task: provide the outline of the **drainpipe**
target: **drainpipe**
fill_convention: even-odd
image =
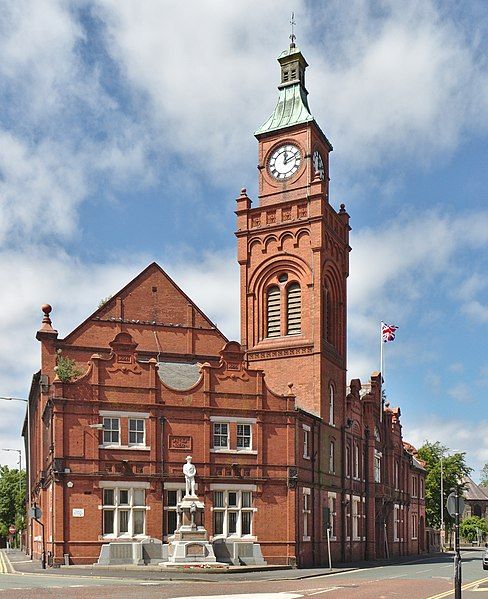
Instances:
[[[345,439],[346,438],[345,431],[345,425],[343,425],[341,431],[342,435],[341,446],[341,535],[342,539],[341,546],[341,562],[344,563],[346,562],[346,521],[345,517],[346,511],[346,502],[345,479],[345,446],[346,448]]]
[[[316,528],[314,525],[316,521],[315,516],[316,511],[315,506],[316,493],[315,492],[315,462],[316,458],[315,445],[315,419],[312,422],[312,439],[311,464],[312,471],[311,492],[311,521],[312,527],[311,531],[312,535],[312,562],[315,567],[316,564]]]
[[[369,530],[370,506],[371,501],[369,483],[369,440],[370,432],[368,427],[365,427],[365,431],[364,435],[365,439],[363,451],[364,451],[363,475],[365,483],[365,513],[364,534],[365,538],[364,549],[364,559],[367,560],[368,556]]]
[[[163,455],[165,443],[165,417],[161,416],[159,420],[161,428],[161,434],[159,438],[163,440],[160,442],[161,451],[161,455],[156,457],[161,459],[161,465],[160,476],[162,481],[161,490],[161,507],[163,512],[162,527],[161,534],[164,541],[164,532],[166,525],[166,517],[164,509],[164,504],[165,500],[164,493],[164,455]],[[156,438],[155,443],[158,438],[157,431],[156,429]],[[167,531],[167,536],[169,536],[169,532]],[[157,471],[157,465],[156,468]]]
[[[294,488],[295,496],[295,539],[296,563],[297,567],[300,567],[300,531],[299,496],[298,488],[299,486],[299,475],[298,470],[297,459],[299,448],[299,440],[298,417],[295,413],[295,445],[294,466],[297,470],[297,477],[296,484]]]

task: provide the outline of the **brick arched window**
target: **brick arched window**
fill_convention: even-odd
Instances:
[[[322,316],[323,322],[323,336],[324,340],[338,350],[341,351],[341,338],[342,334],[341,329],[342,325],[341,308],[341,294],[340,287],[332,274],[325,279],[323,290],[323,312]]]
[[[267,337],[279,337],[281,333],[281,296],[279,286],[272,286],[267,291]]]
[[[335,345],[336,339],[336,329],[335,308],[335,304],[333,294],[330,285],[326,285],[324,289],[324,312],[323,316],[324,320],[324,337],[326,341],[332,345]]]
[[[296,335],[301,333],[301,289],[299,283],[292,283],[287,289],[287,335]]]

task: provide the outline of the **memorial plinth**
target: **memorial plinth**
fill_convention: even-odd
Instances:
[[[177,510],[180,515],[180,526],[175,532],[173,537],[169,543],[169,550],[168,561],[171,563],[190,563],[194,562],[205,563],[214,563],[217,561],[214,554],[213,548],[208,539],[208,534],[203,524],[204,504],[194,495],[186,495],[177,506]]]
[[[189,455],[183,468],[186,486],[186,493],[182,500],[176,505],[180,523],[172,538],[169,539],[168,556],[169,563],[217,563],[213,548],[208,539],[208,534],[203,524],[204,504],[195,493],[195,482],[196,468],[192,463],[192,459]]]

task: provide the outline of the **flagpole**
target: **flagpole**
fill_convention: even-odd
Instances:
[[[383,344],[384,346],[383,337],[383,329],[384,323],[382,320],[380,323],[380,363],[381,385],[380,410],[380,422],[382,421],[383,415],[383,382],[385,378],[384,375],[384,363]]]

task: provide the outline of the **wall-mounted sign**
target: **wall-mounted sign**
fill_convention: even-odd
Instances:
[[[173,435],[169,435],[169,448],[175,450],[192,450],[192,436]]]
[[[73,508],[72,512],[72,516],[74,517],[78,517],[79,518],[84,517],[84,509],[82,508]]]

